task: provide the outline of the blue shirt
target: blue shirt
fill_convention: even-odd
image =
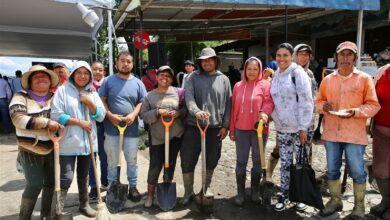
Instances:
[[[119,77],[115,74],[116,75],[112,75],[105,79],[102,85],[99,90],[99,95],[102,97],[106,97],[108,108],[111,113],[126,116],[132,112],[133,112],[137,104],[142,103],[142,102],[146,94],[146,89],[142,82],[138,78],[134,77],[130,79],[123,79]],[[139,137],[138,128],[138,118],[136,118],[134,122],[126,129],[124,136],[127,137]],[[107,116],[104,121],[104,126],[105,130],[108,135],[117,136],[119,135],[119,131],[116,127],[112,125]]]

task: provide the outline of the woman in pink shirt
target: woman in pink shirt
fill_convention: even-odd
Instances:
[[[232,98],[232,109],[230,121],[230,139],[236,142],[236,154],[237,158],[236,167],[236,177],[238,194],[235,200],[236,205],[240,206],[244,203],[245,197],[245,191],[246,169],[250,149],[252,149],[252,158],[253,166],[251,170],[251,198],[253,203],[259,203],[258,189],[261,176],[260,156],[257,133],[254,124],[261,119],[266,123],[268,120],[268,116],[272,113],[274,106],[270,93],[270,81],[261,78],[262,64],[260,60],[255,57],[250,57],[245,63],[244,70],[241,81],[234,86]],[[264,131],[264,145],[266,144],[268,133],[268,126]]]

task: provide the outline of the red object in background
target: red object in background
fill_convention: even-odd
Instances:
[[[147,92],[148,92],[154,89],[154,87],[156,84],[157,69],[147,69],[145,73],[146,74],[141,77],[141,80],[144,84],[146,88]]]
[[[146,32],[142,32],[142,39],[143,43],[142,46],[142,50],[143,50],[147,49],[148,45],[150,42],[150,38],[148,33]],[[138,49],[140,49],[140,32],[138,31],[136,32],[135,43],[135,47]]]

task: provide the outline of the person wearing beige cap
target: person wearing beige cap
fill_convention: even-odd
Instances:
[[[146,124],[150,124],[151,144],[149,151],[150,161],[147,181],[148,185],[147,190],[148,191],[146,201],[145,199],[144,207],[148,208],[152,207],[154,194],[160,172],[164,163],[164,148],[165,137],[164,126],[161,120],[162,116],[166,121],[170,121],[173,117],[173,123],[170,127],[169,138],[169,166],[163,180],[170,183],[173,179],[177,156],[180,148],[184,131],[184,126],[183,119],[186,115],[186,110],[185,103],[182,102],[183,96],[183,89],[171,86],[172,82],[173,82],[174,72],[169,66],[161,66],[158,70],[156,78],[157,80],[157,87],[148,93],[143,101],[140,114]]]
[[[40,218],[50,218],[52,198],[54,190],[54,163],[53,144],[48,135],[47,130],[56,131],[62,126],[55,121],[50,119],[50,113],[53,95],[49,90],[58,84],[58,76],[52,71],[40,65],[34,65],[22,76],[21,81],[22,89],[13,96],[9,106],[9,110],[12,121],[16,129],[16,136],[19,149],[18,159],[23,168],[26,181],[26,185],[22,197],[20,208],[19,219],[31,219],[35,204],[39,195],[42,190]]]
[[[324,114],[324,118],[322,138],[325,142],[327,165],[327,173],[328,185],[331,197],[324,209],[320,211],[320,215],[327,216],[342,210],[343,206],[341,195],[340,170],[342,162],[342,155],[345,153],[346,162],[349,168],[349,175],[353,178],[354,208],[349,217],[353,219],[364,219],[365,212],[364,197],[365,199],[366,179],[367,174],[364,169],[364,158],[365,148],[368,143],[366,129],[366,122],[368,118],[372,117],[379,111],[380,107],[376,94],[373,81],[370,76],[354,67],[354,64],[358,58],[357,47],[355,43],[347,41],[339,44],[336,50],[336,60],[338,69],[324,78],[321,84],[316,102],[316,108],[319,113]]]

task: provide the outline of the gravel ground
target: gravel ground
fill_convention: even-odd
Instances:
[[[235,144],[227,138],[223,142],[222,155],[214,175],[211,186],[215,196],[214,205],[214,212],[210,215],[206,215],[199,212],[195,204],[191,203],[188,207],[183,207],[177,206],[172,211],[164,212],[160,210],[156,203],[152,208],[148,209],[143,208],[143,204],[144,200],[138,203],[127,202],[124,210],[120,213],[113,215],[116,219],[260,219],[313,219],[318,210],[309,207],[304,211],[298,213],[292,205],[286,210],[282,212],[268,211],[259,206],[246,202],[243,207],[238,207],[234,205],[233,201],[236,194],[235,171]],[[21,195],[25,186],[25,181],[23,175],[17,172],[15,168],[15,163],[17,152],[17,147],[14,135],[0,135],[0,219],[17,219],[17,215],[19,207]],[[313,147],[313,161],[312,166],[316,172],[317,177],[323,176],[326,165],[326,157],[323,145],[316,143]],[[146,193],[146,182],[149,159],[147,148],[139,152],[138,160],[139,168],[139,189],[142,193]],[[89,219],[78,213],[78,205],[77,186],[73,183],[64,210],[73,213],[75,219]],[[343,212],[333,216],[327,219],[339,219],[344,217],[350,213],[353,208],[352,180],[348,178],[347,189],[343,198],[344,207]],[[380,196],[368,183],[366,194],[366,213],[368,213],[371,206],[380,203]],[[182,180],[179,157],[174,180],[177,185],[177,192],[178,198],[182,197],[184,191]],[[271,123],[271,131],[266,148],[267,154],[267,158],[275,143],[275,132]],[[201,182],[200,163],[198,163],[195,178],[195,192],[199,191],[201,187]],[[247,171],[248,173],[246,187],[247,200],[249,201],[250,187],[250,169],[253,165],[249,160]],[[273,178],[275,183],[279,184],[279,164],[275,170]],[[35,219],[38,219],[40,207],[38,200],[34,213]],[[127,183],[124,170],[122,168],[122,182]],[[326,186],[322,184],[324,193],[326,194]],[[324,195],[324,203],[330,198]],[[94,208],[97,202],[92,202]],[[369,216],[367,217],[370,219],[376,219]]]

